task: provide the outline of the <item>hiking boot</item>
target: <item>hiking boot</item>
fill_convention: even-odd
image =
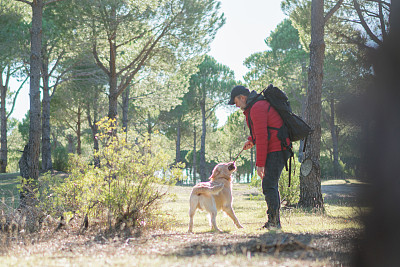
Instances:
[[[268,221],[263,225],[265,226],[261,227],[269,230],[276,230],[281,229],[280,218],[279,211],[280,210],[268,213]]]
[[[274,223],[269,221],[267,222],[261,227],[262,229],[273,230],[277,230],[281,229],[281,224],[279,223]]]

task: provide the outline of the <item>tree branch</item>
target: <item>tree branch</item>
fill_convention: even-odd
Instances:
[[[339,0],[333,8],[325,15],[324,21],[325,25],[327,22],[331,17],[339,8],[341,5],[343,1],[344,0]]]
[[[117,74],[117,76],[119,76],[124,72],[132,68],[135,64],[142,56],[147,50],[147,48],[151,43],[151,38],[145,45],[142,50],[136,58],[132,60],[132,62],[128,65],[120,70]]]
[[[63,1],[61,0],[49,0],[43,4],[46,5],[56,2]]]
[[[10,111],[6,117],[7,117],[7,119],[9,118],[12,113],[13,113],[16,102],[17,97],[20,91],[25,83],[29,77],[28,75],[17,90],[14,97],[12,107]]]
[[[11,66],[9,65],[8,64],[6,77],[5,87],[7,91],[7,87],[8,89],[11,73]]]
[[[63,57],[63,56],[65,53],[64,49],[57,58],[56,62],[53,67],[49,73],[49,75],[50,77],[58,66],[60,61]]]
[[[132,37],[132,38],[116,46],[117,50],[120,47],[125,45],[135,40],[143,37],[146,33],[151,32],[156,28],[156,27],[148,31],[142,31],[144,32],[140,34],[140,35]]]
[[[384,8],[386,9],[390,9],[391,5],[391,4],[385,1],[381,0],[366,0],[370,2],[375,2],[379,4],[381,4],[385,6]]]
[[[361,11],[360,6],[357,0],[353,0],[353,3],[360,20],[361,24],[367,33],[370,38],[376,43],[379,45],[382,45],[382,41],[372,32],[365,20]]]
[[[378,3],[379,7],[379,17],[381,25],[382,34],[383,40],[385,40],[387,35],[385,23],[384,18],[383,11],[383,7],[381,2]]]
[[[148,50],[144,49],[142,50],[141,54],[143,54],[142,52],[146,51],[144,55],[140,61],[137,65],[136,68],[127,75],[125,81],[122,83],[121,81],[120,87],[119,85],[117,95],[120,95],[126,88],[132,80],[136,74],[142,67],[153,50],[158,43],[164,36],[168,31],[170,28],[172,24],[181,13],[182,15],[182,10],[176,14],[168,23],[157,38],[151,45]],[[131,69],[133,66],[133,62],[129,65]],[[135,61],[139,59],[140,54],[135,60]],[[147,47],[150,42],[146,44]],[[130,68],[124,68],[127,70]],[[118,73],[122,73],[122,69],[121,71]]]
[[[26,0],[14,0],[17,1],[22,2],[32,6],[33,4],[33,2],[30,2]]]
[[[110,76],[111,75],[110,72],[104,65],[100,60],[98,56],[97,47],[96,41],[94,41],[93,44],[92,52],[96,62],[96,66],[97,64],[104,72],[107,76]]]

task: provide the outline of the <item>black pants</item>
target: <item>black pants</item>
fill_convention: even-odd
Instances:
[[[278,184],[281,173],[287,161],[290,156],[290,151],[280,151],[268,153],[266,162],[265,167],[265,172],[262,184],[263,193],[268,206],[267,214],[279,212],[280,206],[280,196],[278,188]]]

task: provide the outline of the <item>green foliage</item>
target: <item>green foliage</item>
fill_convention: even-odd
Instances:
[[[18,124],[18,130],[22,136],[23,141],[26,143],[28,142],[29,136],[30,115],[29,111],[24,115],[26,116],[22,119],[22,123]]]
[[[5,174],[0,174],[0,210],[4,211],[9,208],[14,209],[18,208],[19,204],[19,193],[18,189],[19,179],[17,179],[18,174],[16,173],[9,173]]]
[[[285,168],[283,169],[279,182],[279,190],[281,197],[281,201],[287,201],[286,205],[290,205],[297,204],[299,200],[300,192],[300,166],[301,164],[296,160],[294,163],[292,159],[292,167],[291,180],[290,187],[288,187],[289,183],[289,172],[286,172]],[[288,167],[289,165],[289,160],[288,162]],[[296,156],[295,154],[295,158],[297,158]]]
[[[29,38],[28,26],[23,17],[22,13],[22,8],[14,3],[14,1],[0,1],[0,66],[1,68],[10,63],[15,62],[17,58],[20,58],[25,44],[25,40]]]
[[[154,142],[150,142],[147,138],[140,137],[133,132],[125,133],[118,126],[114,120],[103,119],[98,123],[99,129],[98,139],[101,144],[101,148],[94,156],[98,158],[100,163],[99,167],[92,165],[81,156],[71,155],[69,163],[71,175],[62,182],[55,181],[50,184],[45,177],[40,188],[49,188],[49,191],[39,190],[42,206],[55,215],[66,214],[77,214],[86,215],[90,218],[102,220],[107,219],[109,228],[113,225],[118,226],[123,223],[133,226],[146,222],[152,214],[157,203],[165,194],[168,186],[173,184],[181,177],[180,166],[170,169],[169,164],[171,159],[165,151]]]
[[[289,183],[289,174],[284,168],[281,174],[278,187],[280,192],[281,202],[286,201],[286,205],[292,205],[297,203],[299,199],[300,191],[300,165],[301,165],[298,161],[292,162],[292,170],[290,187],[288,187]],[[262,195],[262,181],[260,177],[255,173],[251,180],[250,186],[253,187],[258,188]],[[289,165],[289,160],[288,163]]]
[[[8,140],[8,157],[7,172],[15,172],[19,171],[19,166],[18,164],[21,157],[24,146],[26,142],[23,138],[18,128],[19,128],[20,123],[18,123],[16,127],[9,131]]]
[[[302,114],[302,108],[305,97],[306,86],[307,82],[307,66],[309,58],[308,54],[300,43],[298,30],[293,26],[291,21],[287,19],[278,25],[266,40],[266,44],[270,46],[271,50],[255,53],[246,58],[244,64],[250,71],[245,75],[245,80],[253,90],[260,91],[265,88],[271,83],[285,91],[290,100],[293,111],[298,114]]]
[[[66,172],[68,168],[68,153],[67,149],[63,146],[62,145],[58,145],[53,151],[52,157],[53,159],[53,168],[56,170]]]
[[[265,41],[267,45],[271,47],[272,51],[287,51],[302,48],[299,39],[299,34],[297,29],[292,26],[292,20],[286,19],[282,22],[281,22]]]

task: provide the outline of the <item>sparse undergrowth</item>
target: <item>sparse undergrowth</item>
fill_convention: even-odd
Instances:
[[[335,194],[334,186],[340,186],[346,189],[349,183],[342,184],[330,182],[324,188],[326,213],[310,213],[291,208],[282,208],[282,218],[283,232],[277,233],[258,229],[265,222],[265,202],[250,196],[258,194],[257,190],[246,185],[234,184],[234,207],[237,217],[246,228],[237,230],[230,219],[226,215],[219,213],[216,222],[225,233],[219,234],[210,232],[206,213],[200,212],[195,215],[194,234],[187,234],[188,213],[188,201],[191,187],[176,186],[171,188],[169,196],[163,202],[157,215],[160,223],[156,229],[148,225],[137,227],[132,231],[103,232],[93,225],[83,234],[79,231],[80,223],[72,221],[66,228],[56,231],[58,221],[48,221],[39,233],[31,234],[15,231],[1,234],[0,247],[1,253],[0,264],[11,265],[30,266],[45,265],[43,266],[66,265],[82,266],[93,265],[145,266],[150,265],[171,266],[194,265],[209,266],[213,265],[254,266],[275,265],[304,266],[346,266],[350,264],[354,239],[358,237],[361,226],[357,218],[366,209],[356,206],[354,191],[339,196]],[[355,186],[356,182],[350,182],[350,186]]]

